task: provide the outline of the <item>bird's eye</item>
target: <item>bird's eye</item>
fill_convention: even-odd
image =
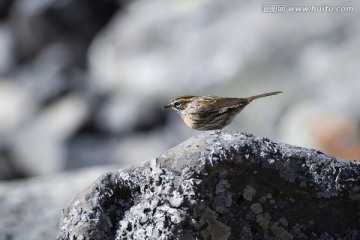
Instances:
[[[174,105],[175,108],[178,108],[182,106],[183,105],[179,102],[175,102]]]

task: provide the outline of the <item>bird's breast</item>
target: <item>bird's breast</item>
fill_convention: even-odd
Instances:
[[[196,123],[194,119],[194,117],[193,117],[189,114],[185,114],[181,115],[181,116],[185,124],[191,128],[194,128],[195,127],[195,123]]]

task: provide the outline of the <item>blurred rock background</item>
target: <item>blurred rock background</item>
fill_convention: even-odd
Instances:
[[[100,165],[110,165],[119,168],[154,157],[199,132],[187,128],[175,112],[161,109],[173,96],[189,94],[243,97],[270,91],[281,90],[283,94],[254,102],[238,116],[228,129],[250,133],[301,146],[319,149],[336,157],[360,160],[360,48],[359,3],[355,1],[287,1],[285,6],[300,5],[354,6],[354,11],[337,13],[321,12],[306,13],[270,12],[270,7],[278,2],[187,0],[122,1],[118,0],[0,0],[0,181],[7,187],[7,180],[38,176],[47,179],[58,172]],[[85,185],[70,185],[67,191],[77,191]]]

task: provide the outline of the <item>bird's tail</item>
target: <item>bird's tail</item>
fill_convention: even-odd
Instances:
[[[248,101],[250,102],[256,99],[265,97],[278,94],[283,92],[279,91],[275,91],[277,92],[271,92],[258,95],[252,96],[247,98]]]

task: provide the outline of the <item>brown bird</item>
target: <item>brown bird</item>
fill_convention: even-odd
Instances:
[[[236,115],[242,111],[249,103],[256,99],[265,97],[281,93],[280,91],[275,92],[271,92],[245,98],[232,98],[213,96],[182,96],[171,100],[169,104],[162,108],[172,108],[180,114],[185,124],[191,128],[204,131],[209,130],[216,130],[221,129],[230,124]]]

